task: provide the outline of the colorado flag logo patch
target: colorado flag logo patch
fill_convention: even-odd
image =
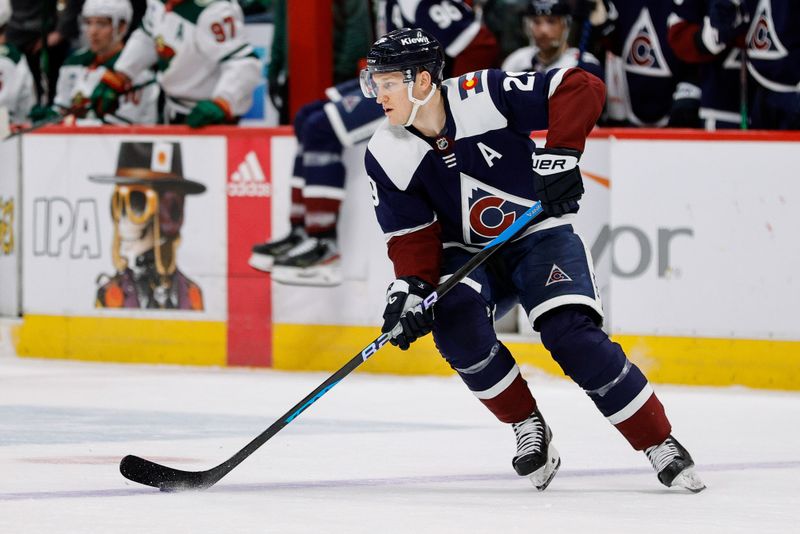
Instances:
[[[460,99],[463,100],[469,97],[469,96],[481,93],[483,90],[480,73],[472,72],[461,76],[458,80],[458,87]]]

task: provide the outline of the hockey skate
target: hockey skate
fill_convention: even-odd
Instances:
[[[342,281],[340,256],[337,243],[334,239],[309,237],[283,255],[276,258],[272,267],[272,279],[278,282],[291,285],[332,286],[339,285]]]
[[[517,453],[511,462],[515,470],[520,476],[528,476],[535,487],[540,491],[545,490],[554,477],[560,466],[561,460],[558,452],[551,443],[552,433],[537,408],[531,416],[521,422],[511,424],[517,439]]]
[[[668,487],[681,487],[695,493],[702,491],[706,487],[694,470],[694,463],[688,451],[674,438],[670,435],[663,443],[645,450],[646,455],[656,472],[661,483]]]
[[[294,226],[286,237],[280,239],[268,241],[264,243],[254,245],[249,259],[248,264],[255,269],[266,272],[270,272],[273,266],[275,258],[286,253],[301,242],[307,237],[303,228],[299,226]]]

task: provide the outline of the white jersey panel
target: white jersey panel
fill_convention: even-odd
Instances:
[[[504,128],[508,125],[508,120],[497,108],[493,101],[489,89],[477,92],[473,89],[474,94],[470,94],[469,98],[460,98],[459,84],[470,81],[475,77],[479,77],[480,82],[476,87],[488,88],[487,71],[483,70],[476,73],[469,73],[458,78],[452,78],[444,81],[443,85],[448,87],[448,103],[457,128],[455,140],[482,134],[488,131]]]
[[[197,101],[222,97],[230,104],[234,115],[240,115],[247,111],[252,101],[252,93],[260,78],[260,62],[252,55],[253,49],[243,38],[243,14],[237,3],[213,0],[205,6],[195,22],[172,11],[166,11],[165,6],[156,0],[149,0],[147,11],[142,27],[144,31],[137,37],[139,45],[143,35],[149,38],[151,47],[156,51],[156,58],[161,61],[163,70],[159,78],[162,88],[168,97],[169,109],[179,113],[188,113]],[[131,75],[142,67],[141,52],[128,51],[129,43],[118,62],[118,69]]]
[[[394,127],[390,126],[387,118],[380,126],[368,143],[368,149],[380,163],[382,169],[397,188],[402,191],[406,190],[413,176],[426,154],[432,150],[427,143],[402,127]]]
[[[35,96],[32,77],[25,57],[21,57],[17,63],[0,51],[0,107],[7,107],[12,122],[22,122],[26,120],[29,113],[35,103]]]

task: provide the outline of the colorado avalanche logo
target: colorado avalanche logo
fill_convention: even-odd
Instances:
[[[534,201],[512,195],[487,185],[462,173],[461,187],[462,203],[462,223],[464,242],[468,244],[484,244],[496,237],[509,226],[534,203]]]
[[[755,15],[747,36],[747,43],[749,56],[755,59],[773,60],[785,57],[788,53],[786,49],[779,39],[775,30],[771,8],[771,2],[762,0],[757,7]]]
[[[672,75],[661,47],[658,36],[647,8],[643,8],[639,17],[632,27],[624,45],[625,67],[627,71],[655,77],[668,77]]]

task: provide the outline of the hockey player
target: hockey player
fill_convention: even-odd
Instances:
[[[12,44],[6,42],[5,30],[11,16],[11,8],[9,0],[0,0],[0,107],[5,107],[8,111],[11,122],[19,123],[24,121],[27,117],[29,112],[35,103],[35,96],[32,76],[25,57],[19,49]]]
[[[601,330],[603,313],[588,251],[571,226],[583,188],[578,162],[587,136],[602,111],[604,92],[602,81],[580,69],[554,69],[545,74],[483,70],[442,81],[443,57],[441,47],[431,35],[420,29],[400,29],[374,43],[361,78],[364,94],[377,98],[387,118],[370,140],[365,158],[377,218],[387,240],[388,253],[398,278],[388,288],[383,331],[391,333],[398,324],[403,328],[390,341],[405,351],[414,340],[432,331],[436,347],[477,398],[501,421],[511,425],[518,443],[512,466],[520,476],[529,476],[539,491],[547,488],[561,462],[552,440],[552,433],[508,349],[497,338],[492,321],[520,302],[542,341],[566,374],[586,392],[600,411],[637,450],[644,450],[663,484],[699,491],[705,487],[694,472],[691,456],[672,436],[670,422],[645,376]],[[442,281],[466,263],[481,246],[496,236],[538,199],[545,212],[485,265],[477,268],[431,309],[423,311],[420,302]],[[529,132],[548,128],[546,147],[534,147]]]
[[[747,67],[755,82],[752,96],[751,115],[753,128],[764,129],[800,130],[800,33],[797,28],[800,23],[800,3],[795,0],[712,0],[712,5],[723,13],[734,13],[718,24],[721,36],[724,32],[736,32],[740,23],[739,13],[750,20],[746,35]]]
[[[365,141],[372,135],[383,117],[381,109],[370,99],[364,99],[357,79],[326,90],[327,99],[309,104],[298,112],[294,124],[299,146],[295,159],[292,181],[291,229],[289,235],[269,242],[254,245],[249,263],[254,268],[272,273],[272,280],[289,284],[338,285],[342,280],[336,227],[340,205],[344,197],[345,170],[341,158],[343,148]],[[497,61],[498,51],[495,39],[468,4],[460,0],[380,0],[377,9],[377,34],[382,35],[388,31],[408,25],[416,25],[427,29],[444,44],[448,72],[461,73],[492,65]]]
[[[567,41],[572,20],[570,5],[564,0],[529,0],[523,21],[524,28],[530,39],[531,44],[515,51],[504,60],[501,69],[511,72],[527,72],[531,71],[544,73],[551,69],[577,66],[603,79],[602,68],[598,60],[592,54],[584,51],[579,59],[579,49],[569,47]]]
[[[147,10],[139,28],[133,32],[116,63],[114,71],[107,71],[91,96],[92,107],[100,117],[117,109],[119,97],[133,86],[133,80],[146,69],[156,66],[160,72],[159,82],[166,97],[163,121],[170,124],[186,124],[191,127],[238,122],[238,117],[250,108],[253,91],[260,80],[260,63],[254,53],[251,45],[244,40],[242,11],[236,2],[225,0],[148,0]]]
[[[609,0],[609,10],[607,46],[617,59],[607,60],[608,105],[609,119],[636,126],[658,127],[662,126],[685,127],[701,127],[698,115],[700,94],[696,68],[681,61],[674,55],[667,41],[667,20],[672,11],[672,3],[659,0]]]
[[[747,124],[747,117],[742,117],[741,59],[746,27],[740,15],[737,28],[725,28],[720,32],[718,25],[728,26],[726,14],[714,6],[715,2],[707,0],[673,0],[673,14],[669,18],[668,42],[676,56],[687,63],[700,64],[699,79],[701,92],[699,116],[707,130],[738,128]],[[736,13],[734,9],[731,14],[735,21]]]
[[[133,13],[132,7],[129,0],[86,0],[82,7],[81,24],[88,47],[71,55],[60,69],[53,108],[44,108],[43,112],[31,114],[35,121],[57,113],[74,112],[80,117],[88,110],[89,98],[106,72],[112,71],[124,46],[123,39],[127,32]],[[110,123],[156,124],[157,120],[157,103],[159,92],[154,72],[145,69],[132,82],[133,90],[121,96],[118,108],[113,114],[106,114],[104,119]]]

